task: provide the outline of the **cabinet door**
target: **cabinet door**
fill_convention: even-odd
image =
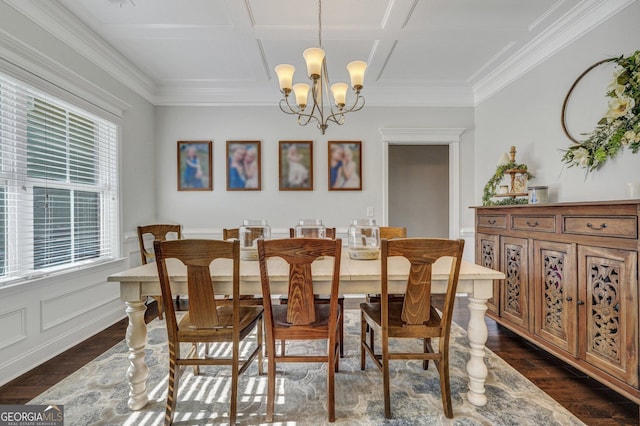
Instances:
[[[531,285],[534,291],[534,333],[546,341],[566,351],[572,355],[577,357],[577,332],[578,322],[576,305],[577,301],[576,252],[575,244],[570,244],[541,241],[533,241],[533,264]]]
[[[638,342],[637,327],[638,321],[637,252],[584,246],[579,246],[578,253],[579,294],[584,295],[579,307],[580,331],[580,355],[589,363],[637,388],[638,384]]]
[[[501,271],[507,276],[501,285],[500,298],[500,317],[526,330],[529,330],[529,305],[528,262],[528,239],[508,237],[501,237],[501,244],[500,259]]]
[[[485,267],[490,268],[498,271],[500,267],[499,260],[499,254],[500,250],[499,245],[499,235],[495,235],[479,233],[476,236],[476,263]],[[493,287],[493,297],[487,301],[487,307],[489,311],[499,314],[499,288],[500,280],[494,280]]]

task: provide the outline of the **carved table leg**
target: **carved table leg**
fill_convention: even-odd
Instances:
[[[129,353],[128,357],[130,365],[127,371],[127,379],[129,383],[129,394],[128,407],[132,410],[141,410],[148,402],[148,396],[146,390],[146,382],[148,375],[148,367],[144,359],[145,355],[144,349],[146,344],[147,332],[145,318],[146,304],[142,301],[126,301],[127,306],[126,311],[129,321],[126,333],[126,342],[129,349]]]
[[[484,361],[485,351],[485,346],[488,336],[488,330],[485,321],[485,312],[487,309],[486,303],[487,299],[482,299],[469,297],[469,302],[470,318],[468,328],[468,336],[470,347],[470,358],[466,366],[469,378],[469,391],[467,395],[469,402],[476,406],[484,406],[487,402],[484,383],[488,374],[488,371]]]

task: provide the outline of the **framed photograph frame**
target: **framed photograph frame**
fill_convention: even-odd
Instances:
[[[257,191],[261,190],[261,141],[227,141],[226,146],[226,171],[227,191]]]
[[[328,176],[329,190],[333,191],[344,190],[362,190],[362,141],[328,141]]]
[[[309,191],[313,190],[313,141],[279,141],[279,190],[284,191]]]
[[[212,174],[212,145],[213,141],[177,141],[177,187],[178,191],[212,191],[213,187]]]

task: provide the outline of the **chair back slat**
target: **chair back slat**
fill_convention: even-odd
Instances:
[[[316,318],[315,315],[314,298],[311,265],[310,263],[303,263],[299,264],[290,264],[288,297],[287,321],[294,325],[308,325],[314,323]]]
[[[189,314],[192,325],[198,328],[212,328],[219,325],[214,289],[211,279],[211,272],[209,266],[188,264],[187,269],[189,304]]]
[[[223,231],[223,240],[234,239],[239,239],[239,228],[224,228]]]
[[[418,325],[426,323],[430,317],[430,304],[424,301],[429,301],[431,293],[431,281],[432,263],[412,263],[410,269],[403,305],[402,313],[401,317],[402,321],[410,325]]]

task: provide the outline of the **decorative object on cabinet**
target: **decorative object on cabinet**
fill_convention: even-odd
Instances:
[[[279,190],[283,191],[296,190],[313,190],[313,141],[279,141]]]
[[[361,141],[328,141],[328,158],[329,190],[362,190],[362,145]]]
[[[260,141],[227,141],[226,150],[227,174],[227,191],[256,190],[261,190],[261,145]]]
[[[476,207],[476,263],[503,271],[507,278],[494,281],[494,297],[488,301],[488,315],[502,325],[634,401],[640,404],[640,386],[638,372],[639,333],[638,300],[638,251],[640,247],[638,220],[640,205],[638,200],[567,203],[541,205]]]
[[[177,183],[178,191],[212,191],[212,141],[177,141]]]
[[[482,201],[484,206],[493,205],[527,204],[528,198],[524,198],[529,196],[524,190],[526,189],[528,180],[534,178],[533,174],[529,172],[526,164],[519,164],[515,162],[516,148],[512,146],[509,153],[508,162],[501,161],[492,177],[487,183],[484,188]],[[506,193],[501,184],[506,175],[510,176],[510,184],[507,188]],[[504,197],[499,201],[493,201],[497,197]]]
[[[587,173],[598,169],[610,158],[614,157],[627,145],[635,155],[640,149],[640,49],[627,57],[608,58],[595,63],[584,71],[576,80],[571,87],[565,98],[562,109],[562,124],[564,132],[573,143],[564,153],[562,161],[570,166],[577,166],[586,169]],[[566,110],[569,99],[576,86],[585,75],[598,66],[614,61],[617,66],[607,90],[606,96],[612,99],[608,101],[608,110],[584,141],[579,141],[569,133],[566,123]]]

